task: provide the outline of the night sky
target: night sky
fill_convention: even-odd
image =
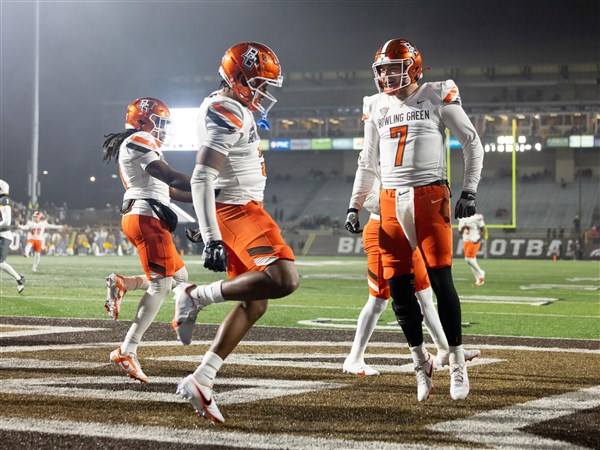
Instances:
[[[389,38],[407,38],[422,51],[425,67],[448,67],[541,64],[600,63],[600,2],[596,0],[544,1],[341,1],[120,1],[40,1],[40,170],[49,170],[48,176],[41,175],[42,189],[41,202],[68,203],[70,207],[80,208],[99,203],[89,197],[89,176],[104,172],[100,149],[104,133],[121,130],[126,106],[134,98],[147,95],[161,98],[171,107],[196,107],[203,99],[195,95],[184,97],[175,94],[167,80],[174,75],[214,75],[224,51],[235,42],[255,40],[268,44],[280,58],[284,71],[369,70],[376,49]],[[11,184],[11,195],[16,201],[27,202],[27,167],[31,152],[34,59],[35,2],[2,0],[0,4],[1,26],[0,55],[1,81],[0,177]],[[106,110],[123,109],[119,117],[106,117]]]

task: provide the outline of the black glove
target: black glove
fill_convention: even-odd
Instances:
[[[227,270],[227,254],[224,245],[223,241],[219,240],[212,240],[207,243],[204,250],[204,267],[215,272],[223,272]]]
[[[202,242],[202,238],[201,233],[199,229],[194,229],[187,227],[185,227],[185,232],[187,239],[193,243],[200,243]]]
[[[363,231],[360,227],[358,210],[355,208],[349,208],[347,211],[347,216],[345,224],[345,227],[350,233],[357,234],[361,233]]]
[[[475,200],[476,194],[473,192],[463,191],[456,205],[455,210],[455,219],[470,217],[476,214],[476,205]]]

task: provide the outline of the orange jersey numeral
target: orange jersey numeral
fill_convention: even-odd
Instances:
[[[401,166],[402,164],[403,157],[406,140],[408,125],[399,126],[390,128],[390,138],[399,138],[398,142],[396,155],[395,160],[395,166]]]

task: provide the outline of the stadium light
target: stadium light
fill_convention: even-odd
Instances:
[[[89,181],[93,183],[94,182],[96,181],[96,177],[94,176],[90,176],[89,179]]]

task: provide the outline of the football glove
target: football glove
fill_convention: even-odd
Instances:
[[[194,229],[187,227],[185,227],[185,234],[188,240],[192,242],[193,243],[198,243],[202,242],[202,238],[201,233],[199,229]]]
[[[350,233],[357,234],[361,233],[363,231],[360,227],[358,210],[355,208],[349,208],[347,211],[347,216],[345,224],[345,227]]]
[[[212,271],[217,272],[223,272],[227,270],[227,254],[224,245],[223,241],[219,240],[212,240],[207,243],[204,250],[204,267]]]
[[[476,205],[475,200],[476,194],[473,192],[463,191],[456,205],[455,210],[455,219],[470,217],[476,214]]]

